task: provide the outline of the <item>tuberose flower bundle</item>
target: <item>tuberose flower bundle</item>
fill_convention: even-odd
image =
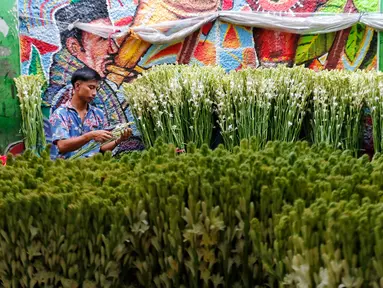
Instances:
[[[42,101],[41,94],[43,85],[45,84],[45,80],[40,75],[23,75],[14,79],[16,86],[18,99],[19,97],[22,120],[21,130],[24,138],[24,144],[26,149],[30,149],[36,153],[43,151],[46,145],[45,131],[44,130],[42,108],[41,110]]]
[[[118,139],[124,132],[127,129],[133,124],[133,122],[130,122],[126,123],[122,123],[118,125],[111,131],[112,135],[112,138],[102,143],[100,143],[93,141],[88,145],[81,148],[72,156],[71,155],[70,159],[76,159],[80,158],[84,155],[96,148],[99,145],[104,145],[112,142]]]
[[[200,147],[203,144],[210,144],[213,127],[213,101],[216,89],[219,87],[220,80],[220,75],[224,75],[223,69],[218,67],[205,67],[202,72],[201,68],[197,66],[171,65],[163,65],[152,68],[150,73],[145,73],[141,76],[132,84],[125,84],[124,88],[125,94],[130,104],[130,108],[135,116],[137,126],[141,131],[143,140],[147,146],[151,147],[160,135],[168,143],[172,143],[180,148],[184,148],[186,143],[191,141],[195,143]]]
[[[230,149],[239,144],[241,140],[256,137],[259,149],[263,148],[268,141],[293,141],[305,139],[314,143],[324,142],[338,148],[351,149],[355,153],[359,152],[363,129],[361,120],[366,109],[370,109],[373,120],[375,151],[380,153],[383,141],[381,109],[383,93],[381,73],[360,71],[353,72],[345,71],[325,71],[317,72],[301,67],[288,68],[284,66],[270,69],[247,69],[225,73],[222,68],[174,65],[157,66],[131,84],[124,84],[125,94],[130,104],[145,142],[149,148],[160,135],[168,143],[172,143],[181,148],[189,141],[194,141],[199,148],[204,143],[208,144],[213,141],[211,132],[215,126],[220,129],[224,145]]]
[[[314,83],[313,98],[312,128],[311,133],[313,142],[318,143],[322,142],[327,143],[337,148],[348,149],[353,150],[355,154],[359,151],[361,139],[363,107],[371,104],[368,99],[376,97],[376,90],[371,80],[381,77],[375,72],[370,72],[360,71],[356,72],[340,71],[326,71],[316,75]]]
[[[268,141],[278,140],[283,141],[295,141],[299,139],[301,129],[305,116],[311,93],[311,86],[314,72],[310,70],[299,67],[289,68],[282,66],[275,69],[247,69],[237,72],[232,72],[225,77],[222,77],[222,89],[218,89],[215,98],[217,108],[218,122],[226,146],[231,148],[239,144],[242,139],[248,139],[253,136],[257,141],[257,145],[259,149],[263,148]]]
[[[374,152],[383,152],[383,73],[366,73],[366,76],[364,80],[364,89],[363,89],[369,111],[371,114],[373,126]]]
[[[177,155],[175,146],[158,143],[147,151],[125,155],[118,162],[108,153],[85,159],[51,161],[46,151],[39,157],[29,151],[17,158],[8,157],[7,166],[0,166],[0,280],[3,287],[256,287],[382,287],[383,280],[383,158],[378,155],[370,162],[367,157],[354,158],[351,151],[340,151],[324,145],[309,146],[306,142],[268,142],[263,150],[258,151],[258,139],[252,138],[230,151],[221,146],[213,151],[204,146],[198,150],[194,144],[187,145],[188,153]]]

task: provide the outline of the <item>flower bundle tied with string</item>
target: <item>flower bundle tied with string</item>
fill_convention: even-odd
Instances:
[[[128,122],[130,123],[125,123],[117,125],[111,132],[113,136],[108,140],[102,143],[101,142],[101,146],[112,142],[120,138],[123,134],[126,129],[130,128],[130,126],[134,123],[132,122]],[[88,153],[97,147],[100,143],[93,141],[93,142],[77,151],[74,155],[69,158],[70,159],[77,159]]]
[[[18,98],[19,98],[22,121],[21,130],[24,137],[24,142],[25,148],[31,150],[39,155],[45,148],[46,144],[46,139],[44,129],[42,109],[41,110],[42,101],[41,96],[42,88],[46,81],[39,75],[23,75],[14,79],[16,85]]]
[[[361,118],[365,99],[370,94],[369,90],[366,86],[366,80],[368,75],[364,72],[330,71],[319,72],[314,81],[313,97],[312,134],[312,139],[313,143],[319,143],[323,142],[331,145],[335,148],[345,149],[349,149],[357,153],[360,147],[361,125]]]
[[[136,119],[137,125],[141,132],[144,142],[148,148],[153,146],[156,139],[161,136],[166,143],[172,143],[181,149],[185,149],[185,144],[189,142],[194,142],[199,148],[205,143],[209,145],[211,141],[213,126],[213,102],[215,91],[219,85],[220,77],[224,75],[223,69],[219,67],[205,67],[178,65],[163,65],[154,67],[149,72],[145,73],[132,83],[124,85],[125,95]]]

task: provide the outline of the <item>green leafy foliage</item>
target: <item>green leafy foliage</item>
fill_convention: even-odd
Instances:
[[[323,5],[319,7],[317,11],[319,12],[338,13],[344,12],[344,8],[347,2],[347,0],[328,0],[330,1],[326,1]]]
[[[28,75],[37,75],[41,77],[44,81],[44,83],[41,90],[44,91],[47,87],[47,82],[42,65],[41,61],[41,57],[39,53],[39,52],[35,46],[32,46],[32,51],[31,56],[30,67],[29,65]]]
[[[50,161],[47,152],[38,157],[28,150],[23,156],[9,159],[6,166],[0,166],[0,280],[3,287],[256,287],[380,287],[383,275],[383,158],[378,155],[370,162],[366,156],[357,159],[348,151],[339,151],[324,145],[310,146],[306,143],[269,142],[263,151],[257,151],[255,138],[244,141],[231,152],[221,146],[211,152],[206,145],[197,150],[194,144],[189,144],[188,153],[177,155],[174,146],[164,145],[160,139],[155,146],[147,151],[123,156],[120,161],[112,159],[109,153],[88,159]]]
[[[379,1],[375,0],[353,0],[353,2],[355,6],[359,12],[379,12]]]
[[[323,55],[329,51],[334,41],[335,37],[335,33],[325,33],[327,34],[305,35],[301,36],[299,39],[296,51],[295,59],[295,63],[299,65],[319,57]]]
[[[352,63],[354,61],[360,48],[360,45],[366,32],[366,26],[362,24],[357,24],[352,27],[346,43],[345,50],[346,55]]]

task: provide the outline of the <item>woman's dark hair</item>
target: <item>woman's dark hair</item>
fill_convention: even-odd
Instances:
[[[75,71],[72,76],[71,81],[71,82],[74,87],[74,84],[78,81],[90,81],[92,80],[101,81],[102,78],[101,77],[96,71],[88,67],[84,67]]]

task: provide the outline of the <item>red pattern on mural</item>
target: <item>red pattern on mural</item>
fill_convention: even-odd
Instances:
[[[254,29],[254,36],[255,44],[259,59],[263,64],[267,66],[273,63],[278,63],[280,62],[292,64],[294,60],[296,47],[299,35],[275,31],[260,29]]]
[[[23,62],[29,60],[30,58],[31,49],[32,45],[35,46],[41,55],[57,51],[59,48],[58,46],[50,44],[40,40],[23,35],[21,35],[20,38],[21,58],[22,63]]]
[[[133,16],[130,16],[119,20],[114,23],[114,25],[118,26],[122,26],[129,25],[133,20]]]
[[[197,60],[206,65],[212,65],[216,64],[216,49],[215,44],[209,41],[200,41],[197,45],[197,46],[194,52],[194,56]]]
[[[241,45],[237,30],[235,28],[233,25],[229,24],[228,26],[229,26],[224,37],[223,42],[223,47],[226,48],[230,48],[234,49],[242,47],[241,46]]]
[[[208,34],[212,28],[213,26],[213,22],[212,22],[205,24],[201,29],[201,30],[204,35],[208,35]]]
[[[178,43],[173,45],[172,45],[162,50],[153,56],[148,60],[148,62],[152,62],[153,61],[167,56],[176,54],[180,51],[182,43]]]
[[[222,10],[231,10],[233,7],[233,0],[223,0],[222,3]]]

